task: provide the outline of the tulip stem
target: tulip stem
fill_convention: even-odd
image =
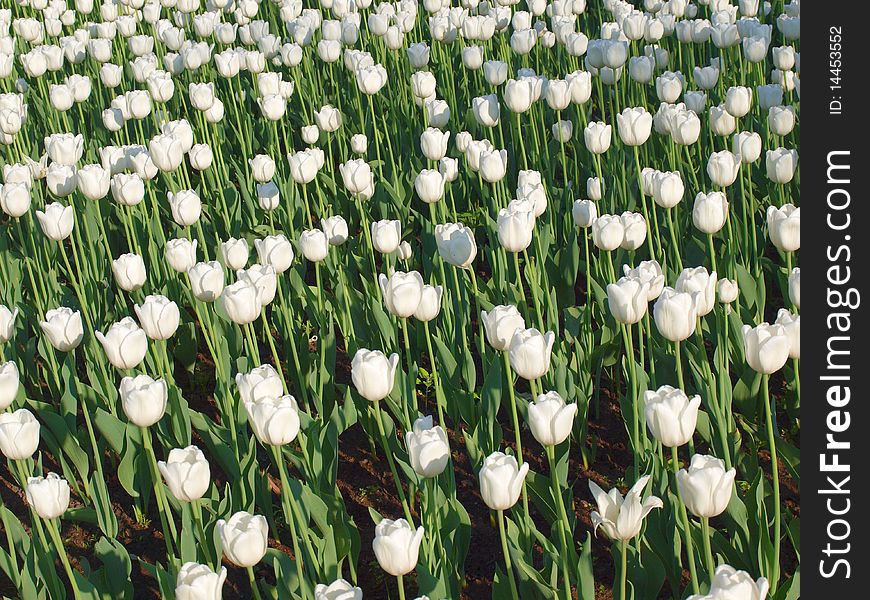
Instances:
[[[546,445],[545,447],[550,469],[552,490],[560,512],[559,532],[562,549],[560,556],[562,564],[564,589],[566,600],[572,600],[570,584],[570,579],[568,561],[569,548],[567,540],[571,532],[571,527],[568,519],[564,501],[556,470],[555,446]]]
[[[505,372],[505,376],[507,380],[511,405],[511,410],[515,440],[518,468],[523,466],[523,453],[520,427],[517,409],[516,395],[512,373],[509,358],[509,353],[506,351],[502,353]],[[525,519],[523,529],[528,531],[528,527],[531,521],[528,503],[528,496],[524,478],[522,488],[522,495]],[[530,381],[530,387],[534,396],[534,381]]]
[[[620,587],[619,600],[628,600],[627,591],[627,554],[629,544],[627,540],[621,540],[620,545],[621,560],[620,581]]]
[[[633,469],[634,481],[637,481],[639,477],[639,466],[640,458],[645,450],[645,445],[642,441],[640,428],[639,407],[637,389],[637,380],[632,329],[631,325],[621,324],[630,381],[627,384],[627,391],[630,395],[632,438],[632,443],[634,454]]]
[[[428,321],[423,321],[431,370],[435,388],[435,396],[437,409],[439,417],[439,424],[446,428],[446,423],[444,417],[444,396],[436,364],[431,342],[431,336],[430,329],[428,325]]]
[[[399,598],[401,600],[405,600],[405,591],[404,586],[403,575],[397,575],[397,583]]]
[[[710,581],[712,582],[715,570],[715,563],[711,546],[711,532],[709,524],[709,517],[701,517],[701,525],[704,544],[705,559]]]
[[[771,586],[771,592],[775,592],[779,578],[780,542],[781,537],[780,498],[779,470],[776,446],[776,439],[777,433],[775,425],[775,418],[771,404],[769,392],[769,375],[765,373],[762,377],[762,387],[769,448],[771,458],[772,480],[774,500],[774,511],[775,515],[774,526],[774,559],[771,563],[771,571],[768,576]]]
[[[246,568],[251,589],[255,600],[262,600],[262,599],[254,574],[253,567],[250,566]]]
[[[694,553],[694,547],[692,535],[688,518],[684,502],[683,503],[677,482],[677,476],[680,466],[678,451],[678,447],[671,447],[672,459],[672,467],[674,475],[674,490],[679,500],[679,512],[685,534],[686,548],[692,585],[694,594],[700,594],[700,589],[696,569]]]
[[[412,364],[411,351],[407,327],[407,318],[401,318],[401,328],[402,330],[407,373],[409,398],[402,403],[404,420],[406,429],[410,431],[412,423],[410,419],[408,403],[413,403],[415,418],[417,413],[416,394],[416,382],[411,380]]]
[[[213,564],[215,569],[220,566],[220,561],[213,558],[212,554],[213,548],[212,540],[209,540],[205,532],[202,513],[202,499],[198,499],[190,503],[197,531],[200,537],[200,541],[203,547],[203,554],[206,560]]]
[[[414,523],[401,481],[398,476],[396,466],[388,442],[385,431],[381,414],[380,400],[375,400],[374,407],[375,417],[380,437],[397,491],[405,514],[406,519],[413,529]]]
[[[160,475],[153,447],[150,430],[146,427],[140,427],[140,430],[147,456],[157,503],[162,528],[168,553],[167,557],[173,564],[177,558],[173,548],[177,535],[171,513],[168,515],[163,511],[168,510],[168,504],[163,492],[161,475]]]
[[[74,597],[77,600],[81,597],[81,593],[78,587],[74,572],[72,568],[65,550],[61,536],[56,523],[54,519],[44,519],[45,523],[67,575],[73,591]]]
[[[285,519],[291,532],[297,578],[299,579],[299,585],[301,590],[305,590],[305,580],[303,574],[302,556],[298,540],[297,530],[295,524],[294,513],[291,503],[291,491],[289,485],[288,476],[286,470],[286,466],[283,460],[282,452],[280,446],[270,446],[274,460],[279,472],[281,487],[281,499],[284,506]]]
[[[510,585],[512,600],[518,600],[518,594],[514,577],[512,563],[510,556],[505,528],[505,520],[503,510],[498,510],[498,521],[502,548],[506,567],[507,575]]]

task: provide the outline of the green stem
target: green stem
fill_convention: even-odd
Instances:
[[[763,374],[762,381],[762,388],[765,411],[766,425],[771,462],[773,484],[774,506],[774,552],[769,577],[772,591],[776,590],[779,578],[780,543],[781,539],[781,510],[778,457],[776,447],[776,438],[778,434],[775,425],[775,418],[769,392],[769,374]]]
[[[389,446],[384,427],[381,414],[380,401],[378,400],[374,402],[374,412],[379,434],[388,462],[394,482],[396,486],[406,519],[413,529],[414,523],[405,494],[403,487],[399,478],[393,456]]]
[[[53,519],[44,519],[45,523],[67,575],[74,594],[74,598],[78,599],[82,597],[76,581],[75,575],[68,558],[57,525]]]
[[[498,520],[502,549],[504,556],[507,574],[510,586],[512,600],[519,600],[516,584],[514,578],[513,569],[508,546],[504,520],[504,514],[502,510],[498,510]]]
[[[253,569],[254,568],[250,566],[246,568],[251,589],[255,600],[262,600],[262,599],[254,574]]]
[[[689,564],[689,568],[693,591],[694,594],[700,594],[700,588],[696,569],[694,553],[694,546],[689,522],[685,506],[682,500],[676,478],[680,465],[677,447],[672,447],[672,467],[674,475],[674,480],[673,489],[680,500],[679,505],[679,512],[685,534],[686,550]]]
[[[704,542],[705,559],[710,581],[712,582],[715,570],[715,564],[711,546],[711,533],[709,523],[709,517],[702,517],[701,520],[702,535]]]

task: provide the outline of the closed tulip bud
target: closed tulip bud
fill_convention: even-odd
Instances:
[[[700,192],[696,196],[694,203],[692,215],[693,222],[696,228],[702,232],[708,234],[714,234],[721,230],[725,223],[728,215],[728,202],[723,192],[714,192],[707,194]]]
[[[696,86],[702,90],[710,90],[716,86],[720,73],[718,66],[711,66],[699,67],[695,66],[693,70],[693,78]]]
[[[73,166],[81,159],[84,149],[84,140],[82,134],[74,135],[70,133],[62,133],[60,134],[52,134],[44,139],[44,146],[49,158],[51,162],[55,162],[64,165]]]
[[[686,91],[684,94],[684,102],[687,108],[698,116],[705,112],[707,101],[707,94],[702,91]]]
[[[219,519],[216,528],[221,539],[224,556],[232,563],[240,567],[251,567],[257,564],[265,555],[267,549],[268,535],[268,524],[266,518],[261,515],[253,515],[244,511],[233,513],[229,520]]]
[[[321,130],[326,133],[334,132],[340,128],[342,123],[342,115],[338,110],[330,105],[324,105],[320,111],[314,113],[316,123]]]
[[[142,305],[134,304],[134,309],[139,320],[141,327],[149,338],[153,340],[167,340],[174,334],[178,327],[180,319],[180,312],[176,303],[161,295],[148,295]]]
[[[301,136],[304,142],[311,145],[316,144],[319,138],[320,132],[319,128],[315,125],[310,125],[301,128]]]
[[[544,334],[534,328],[529,329],[519,329],[515,331],[511,340],[508,353],[510,365],[518,376],[531,381],[543,377],[549,369],[552,349],[555,339],[555,334],[551,331]]]
[[[681,390],[665,384],[654,391],[646,391],[644,395],[644,413],[648,428],[653,435],[663,446],[671,448],[682,446],[690,441],[695,431],[701,399],[698,394],[690,398]]]
[[[562,443],[569,437],[577,411],[576,403],[567,404],[563,398],[554,390],[537,396],[537,401],[530,402],[528,406],[528,421],[531,432],[537,441],[544,446],[554,446]]]
[[[166,172],[172,172],[180,166],[183,160],[184,152],[184,146],[182,140],[175,136],[167,134],[160,134],[151,139],[148,146],[151,159],[156,167],[160,170]]]
[[[495,183],[504,178],[507,170],[507,150],[498,150],[482,151],[479,160],[479,171],[483,180],[489,183]]]
[[[314,229],[310,230],[305,230],[300,234],[300,238],[298,244],[300,249],[307,260],[311,262],[321,262],[327,258],[329,247],[329,241],[326,234],[321,229]]]
[[[432,286],[427,284],[423,286],[420,303],[415,311],[413,316],[418,320],[422,322],[427,322],[432,320],[437,317],[440,312],[442,292],[443,292],[442,286]]]
[[[506,351],[509,347],[514,334],[518,330],[525,330],[525,320],[514,305],[500,305],[494,307],[488,314],[485,310],[481,312],[481,320],[484,324],[488,342],[496,351]]]
[[[589,151],[595,154],[603,154],[608,150],[611,144],[611,136],[612,134],[611,125],[600,122],[591,122],[584,128],[584,141],[586,146]]]
[[[367,137],[363,134],[356,134],[351,137],[351,148],[355,153],[360,154],[365,154],[367,150],[368,142]]]
[[[249,257],[249,247],[246,239],[242,238],[241,239],[231,238],[221,244],[221,252],[224,264],[230,269],[235,271],[244,268],[247,264]],[[260,263],[264,262],[262,257],[260,257]]]
[[[438,129],[430,127],[421,134],[420,143],[422,151],[428,160],[438,161],[445,157],[447,153],[450,132],[443,132]]]
[[[784,136],[792,132],[795,125],[795,115],[794,108],[790,106],[774,106],[769,109],[768,116],[768,124],[770,129],[775,135]]]
[[[83,338],[83,329],[81,313],[66,307],[48,310],[44,321],[40,321],[40,327],[52,346],[57,350],[63,352],[68,352],[78,347]]]
[[[210,146],[206,144],[195,144],[188,153],[188,157],[192,168],[198,171],[204,171],[210,167],[213,161],[213,152]]]
[[[14,218],[18,218],[26,214],[30,207],[31,201],[31,192],[28,186],[24,183],[12,183],[0,184],[0,207],[4,213]]]
[[[242,325],[254,322],[259,317],[263,304],[262,289],[249,279],[245,278],[224,288],[218,301],[220,307],[229,320],[237,324]]]
[[[710,129],[715,135],[724,136],[731,135],[736,128],[737,123],[735,118],[731,114],[727,112],[723,106],[711,106],[709,112],[709,117]]]
[[[648,302],[649,284],[630,277],[622,277],[616,283],[608,284],[607,289],[608,303],[611,313],[618,322],[625,324],[636,324],[646,315]]]
[[[502,511],[507,510],[517,503],[530,467],[526,462],[519,468],[516,459],[501,452],[494,452],[486,458],[479,472],[481,495],[485,503],[490,509]]]
[[[784,327],[779,324],[770,325],[766,323],[762,323],[754,328],[748,325],[743,326],[744,347],[747,362],[752,369],[762,374],[772,374],[782,368],[788,359],[791,348],[791,341]]]
[[[0,343],[7,343],[14,333],[14,322],[19,312],[18,307],[11,311],[9,308],[4,305],[0,305]]]
[[[146,280],[146,270],[142,257],[136,254],[131,253],[127,253],[112,261],[112,269],[115,280],[118,286],[125,291],[130,292],[140,289],[144,284]]]
[[[270,157],[268,155],[260,154],[249,160],[249,164],[254,180],[260,183],[265,183],[272,180],[275,174],[276,168],[274,160]]]
[[[294,258],[294,253],[291,244],[283,234],[278,234],[255,240],[254,243],[257,253],[259,262],[264,265],[271,266],[276,273],[283,273],[290,267]],[[237,254],[234,260],[241,260],[241,255]],[[245,262],[247,262],[247,253],[245,253]],[[235,245],[237,246],[240,241],[238,239]],[[247,249],[247,244],[245,241],[245,249]],[[236,253],[241,252],[237,248]]]
[[[372,244],[377,251],[386,254],[394,252],[398,247],[401,241],[401,223],[397,220],[383,220],[371,223],[371,230]]]
[[[280,193],[278,187],[275,183],[270,181],[270,182],[263,184],[256,184],[257,198],[259,207],[265,211],[271,211],[276,209],[280,204]]]
[[[53,519],[62,516],[68,508],[70,499],[70,488],[68,482],[55,473],[51,472],[44,477],[31,477],[27,478],[26,495],[27,502],[37,515],[44,519]]]
[[[653,196],[655,203],[664,208],[671,208],[677,205],[682,199],[685,189],[681,174],[678,172],[656,172],[652,182],[653,192]]]
[[[720,187],[726,187],[732,185],[736,179],[741,162],[740,158],[729,151],[726,150],[712,153],[707,163],[707,173],[714,185]]]
[[[329,245],[338,246],[344,244],[347,240],[349,236],[347,221],[341,215],[336,215],[331,217],[321,220],[321,227],[327,237]]]
[[[424,203],[431,204],[437,202],[443,198],[444,192],[445,181],[440,171],[432,169],[422,169],[415,179],[414,187],[417,194]]]
[[[778,311],[775,324],[782,326],[790,343],[789,357],[793,359],[800,359],[800,314],[794,314],[783,308]]]
[[[183,502],[192,502],[203,497],[209,487],[211,478],[209,463],[201,450],[193,445],[182,448],[176,448],[171,450],[166,461],[159,461],[157,466],[174,498]]]
[[[587,178],[586,187],[587,195],[590,200],[596,201],[600,201],[603,197],[601,180],[597,177],[591,177]]]
[[[165,413],[168,394],[167,384],[163,379],[155,380],[146,375],[138,375],[134,377],[127,376],[123,378],[119,387],[119,392],[124,413],[133,424],[140,427],[149,427],[159,421]]]
[[[322,584],[316,584],[314,591],[314,600],[363,600],[363,593],[361,588],[355,586],[343,579],[339,579],[328,585]]]
[[[277,396],[265,396],[252,400],[246,400],[245,405],[249,422],[258,440],[264,444],[274,446],[281,446],[292,442],[298,435],[300,428],[300,420],[297,403],[294,397],[290,395]]]
[[[612,488],[608,494],[590,479],[589,488],[596,502],[597,510],[592,512],[590,516],[596,533],[600,526],[609,539],[614,540],[627,541],[637,536],[640,531],[644,518],[655,508],[662,508],[663,504],[660,498],[653,496],[642,499],[643,491],[650,480],[650,476],[643,476],[637,481],[623,499],[618,489]]]
[[[594,245],[602,250],[611,251],[619,247],[623,242],[625,232],[622,219],[616,215],[609,215],[605,214],[600,216],[593,221],[592,226],[592,237]]]
[[[657,96],[661,102],[672,103],[676,102],[683,91],[684,82],[682,76],[679,72],[674,72],[668,71],[657,77],[655,85]]]
[[[484,62],[483,66],[484,76],[488,83],[493,86],[497,86],[502,84],[507,80],[508,70],[508,64],[505,62],[497,60],[489,60]]]
[[[739,571],[726,564],[720,564],[715,570],[710,587],[710,595],[703,598],[729,599],[738,597],[747,600],[766,600],[770,586],[767,578],[761,577],[756,581],[746,571]],[[695,600],[699,600],[701,596],[692,596]]]
[[[597,207],[594,202],[590,200],[579,199],[574,202],[572,209],[572,215],[575,225],[584,229],[592,226],[597,217]]]
[[[617,117],[618,133],[623,143],[628,146],[639,146],[646,142],[651,133],[652,123],[652,115],[640,106],[639,108],[625,108]]]
[[[531,78],[522,78],[518,80],[509,79],[506,84],[503,94],[503,98],[505,103],[512,112],[519,114],[528,111],[536,98],[535,95],[534,83]]]
[[[692,294],[679,292],[673,288],[665,287],[653,307],[653,315],[656,326],[660,334],[670,341],[675,342],[686,340],[694,333],[697,322],[697,311]]]
[[[69,237],[72,232],[74,225],[74,212],[73,207],[54,202],[46,205],[44,211],[36,210],[35,212],[41,228],[45,236],[54,241],[61,241]]]
[[[714,456],[694,454],[691,459],[689,469],[680,469],[676,477],[681,499],[687,508],[693,515],[704,518],[714,517],[724,512],[732,496],[736,472],[733,468],[726,471],[724,462]]]
[[[0,411],[3,411],[11,405],[17,396],[20,384],[20,375],[16,364],[12,361],[8,361],[0,365]]]
[[[179,273],[186,272],[196,264],[196,257],[197,241],[184,238],[177,238],[167,242],[164,255],[167,262],[172,269]]]
[[[462,268],[468,268],[473,262],[477,254],[477,247],[472,230],[459,223],[436,224],[435,234],[438,251],[442,259],[449,264]]]
[[[398,271],[388,277],[382,273],[379,277],[379,282],[386,307],[389,312],[401,318],[406,318],[413,315],[421,302],[424,285],[422,277],[416,270],[409,273]]]
[[[718,299],[720,303],[729,304],[735,301],[739,295],[738,281],[725,278],[719,280],[717,285]]]
[[[483,48],[480,46],[466,46],[462,48],[461,53],[462,62],[464,67],[470,70],[476,70],[480,69],[483,63]]]
[[[531,243],[535,220],[535,216],[531,205],[527,209],[515,206],[513,208],[509,207],[505,209],[500,209],[497,219],[498,242],[506,251],[515,253],[524,251]]]
[[[767,214],[768,233],[771,241],[778,249],[784,252],[792,252],[800,249],[800,208],[788,203],[779,208],[772,206],[768,207]]]
[[[783,89],[780,85],[772,84],[759,86],[756,89],[759,107],[762,112],[768,110],[772,107],[782,105],[783,99]]]
[[[339,168],[345,188],[352,194],[361,194],[373,185],[373,174],[370,166],[364,159],[353,159],[341,164]]]
[[[202,203],[198,195],[192,190],[182,190],[176,193],[169,192],[168,197],[169,202],[173,219],[179,226],[184,227],[192,225],[198,221],[201,215],[202,209]]]
[[[351,375],[353,384],[360,396],[370,401],[375,402],[386,398],[392,391],[399,359],[397,354],[391,354],[389,358],[379,351],[373,351],[364,349],[358,349],[353,358],[351,365]]]
[[[647,56],[637,56],[629,58],[628,68],[631,79],[642,85],[649,84],[652,80],[655,68],[655,59]]]
[[[715,304],[717,275],[715,271],[709,274],[705,267],[697,267],[695,268],[686,268],[679,275],[675,284],[675,289],[679,292],[691,294],[695,303],[696,315],[700,317],[709,313],[713,308]]]
[[[500,115],[500,107],[496,94],[490,94],[486,96],[477,97],[472,100],[472,111],[477,122],[484,127],[494,127],[499,123]]]
[[[795,267],[789,275],[788,280],[788,285],[789,297],[793,305],[800,311],[800,267]]]
[[[726,95],[724,106],[728,113],[737,118],[743,117],[751,111],[752,99],[752,89],[747,87],[735,86],[728,89]]]
[[[412,468],[420,477],[429,478],[437,477],[443,472],[449,460],[450,452],[447,434],[441,426],[433,426],[433,420],[431,416],[426,416],[415,420],[412,431],[406,432],[405,437],[406,446]]]
[[[623,226],[623,238],[620,247],[631,251],[636,250],[642,246],[646,239],[647,233],[647,228],[646,221],[640,213],[628,212],[624,212],[619,217]]]
[[[740,132],[735,134],[732,140],[732,152],[739,157],[743,164],[749,164],[757,161],[761,153],[762,144],[761,137],[758,133],[752,132]]]
[[[277,274],[272,266],[256,264],[247,269],[241,269],[237,271],[237,280],[244,281],[252,285],[257,289],[259,302],[261,307],[265,307],[274,300],[277,290]],[[244,295],[238,297],[243,300]]]
[[[145,193],[144,181],[137,174],[117,173],[111,177],[110,186],[113,198],[118,203],[125,206],[134,206],[140,203],[144,199]]]
[[[23,408],[12,412],[6,412],[0,413],[0,451],[8,460],[22,460],[30,458],[37,450],[40,438],[40,424],[29,410]]]
[[[110,187],[110,172],[104,169],[99,165],[87,165],[78,170],[77,175],[77,185],[80,192],[89,200],[98,200],[104,197],[108,194]]]
[[[175,597],[179,600],[221,600],[222,594],[222,588],[227,576],[227,571],[225,567],[221,567],[219,571],[215,572],[207,565],[199,564],[192,562],[186,562],[181,566],[176,579]]]
[[[392,520],[388,519],[382,519],[375,528],[375,535],[372,545],[374,553],[379,564],[386,573],[395,576],[402,576],[411,572],[416,568],[419,556],[419,550],[424,534],[424,529],[421,525],[415,531],[405,519]]]
[[[797,165],[798,157],[797,151],[793,149],[777,148],[778,149],[766,151],[766,169],[768,179],[777,184],[787,184],[793,179]]]

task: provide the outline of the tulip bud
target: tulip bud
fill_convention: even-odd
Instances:
[[[772,206],[768,207],[767,214],[768,233],[771,241],[778,249],[784,252],[793,252],[800,249],[800,208],[788,203],[779,208]]]
[[[601,181],[598,177],[591,177],[587,179],[586,185],[587,195],[590,200],[596,201],[600,201],[603,197]]]
[[[778,149],[766,151],[766,170],[768,179],[777,184],[788,184],[793,178],[797,166],[798,154],[795,149],[777,148]]]
[[[219,519],[216,526],[221,539],[224,556],[232,563],[240,567],[251,567],[257,564],[262,559],[266,552],[268,539],[268,524],[265,517],[261,515],[253,515],[244,511],[239,511],[232,515],[229,520]]]
[[[788,359],[791,348],[791,342],[785,328],[779,324],[770,325],[766,323],[762,323],[754,328],[748,325],[744,325],[742,330],[744,339],[745,356],[748,364],[755,371],[768,375],[774,373],[783,367]]]
[[[0,343],[8,342],[12,337],[14,333],[14,322],[19,312],[18,307],[11,311],[4,305],[0,305]]]
[[[509,348],[509,363],[518,376],[531,381],[543,377],[549,369],[552,349],[555,339],[555,334],[551,331],[543,334],[534,328],[529,329],[519,329],[514,332]]]
[[[8,183],[4,184],[0,184],[0,207],[4,213],[14,218],[18,218],[26,214],[30,207],[31,201],[31,192],[27,185],[23,183]]]
[[[336,215],[331,217],[321,220],[321,227],[327,237],[329,244],[333,246],[338,246],[344,244],[347,240],[349,236],[347,221],[341,215]]]
[[[29,410],[23,408],[12,412],[6,412],[0,413],[0,451],[8,460],[22,460],[30,458],[36,451],[39,444],[40,424]]]
[[[708,518],[717,516],[725,510],[732,496],[736,472],[733,468],[726,471],[724,462],[714,456],[694,454],[691,459],[689,469],[680,469],[676,476],[680,497],[688,510],[695,516]]]
[[[624,276],[635,279],[644,284],[648,285],[647,300],[649,302],[656,300],[662,292],[664,285],[664,276],[660,264],[653,259],[648,261],[642,261],[638,266],[633,269],[629,268],[627,264],[623,266]]]
[[[69,237],[72,232],[74,225],[74,210],[72,206],[65,206],[57,202],[46,204],[44,212],[37,209],[35,212],[41,228],[46,237],[54,241],[61,241]]]
[[[170,338],[178,328],[180,317],[179,309],[176,303],[161,295],[148,295],[142,305],[134,304],[134,309],[139,320],[140,325],[150,339],[155,340],[165,340]]]
[[[521,493],[526,476],[529,470],[529,463],[523,463],[522,467],[518,467],[517,460],[513,457],[497,451],[489,455],[485,460],[479,472],[480,492],[485,504],[491,509],[500,511],[507,510],[516,504]]]
[[[203,452],[193,444],[184,448],[177,448],[170,451],[166,461],[158,461],[157,466],[174,498],[183,502],[192,502],[202,498],[208,489],[211,477],[209,464]]]
[[[740,158],[729,151],[712,152],[707,164],[707,173],[714,185],[720,187],[726,187],[732,185],[736,179],[741,162]]]
[[[728,202],[723,192],[713,192],[709,194],[699,192],[696,197],[693,208],[692,216],[695,227],[705,234],[714,234],[721,230],[725,224],[728,214]]]
[[[576,403],[566,404],[565,400],[555,391],[551,391],[537,397],[537,400],[529,403],[527,416],[530,429],[536,440],[544,446],[554,446],[562,443],[569,437],[578,408]]]
[[[119,287],[125,291],[130,292],[140,289],[144,284],[146,280],[146,272],[144,262],[141,256],[131,253],[127,253],[112,261],[112,269],[116,283]]]
[[[744,597],[748,600],[766,600],[770,584],[766,578],[760,577],[756,582],[746,571],[739,571],[726,564],[720,564],[715,570],[710,587],[710,596],[715,598]]]
[[[300,249],[307,260],[311,262],[320,262],[326,259],[329,249],[329,241],[327,236],[321,229],[303,230],[298,243]]]
[[[81,312],[64,307],[46,311],[45,320],[40,322],[40,326],[52,346],[57,350],[63,352],[68,352],[76,348],[80,343],[83,337],[83,330]]]
[[[127,376],[122,379],[119,388],[119,392],[122,402],[122,407],[129,420],[134,424],[140,427],[148,427],[155,424],[163,417],[166,408],[168,393],[167,383],[162,379],[155,380],[146,375],[138,375],[134,377]]]
[[[427,284],[423,286],[420,303],[415,311],[413,316],[418,320],[422,322],[427,322],[432,320],[437,317],[440,312],[441,306],[441,299],[443,290],[442,286],[432,286]]]
[[[401,223],[397,220],[381,220],[371,224],[371,232],[372,244],[375,250],[384,254],[388,254],[394,252],[398,247],[401,240]]]
[[[725,110],[724,106],[711,106],[709,110],[709,123],[710,129],[715,135],[724,136],[730,135],[736,128],[737,123],[735,118]]]
[[[181,273],[186,272],[196,264],[196,255],[197,241],[184,238],[178,238],[167,241],[165,252],[165,258],[170,267],[177,272]]]
[[[611,136],[612,134],[611,125],[600,122],[589,122],[584,130],[584,139],[587,149],[594,154],[602,154],[607,151],[611,144]]]
[[[16,364],[12,361],[8,361],[0,365],[0,411],[3,411],[11,405],[17,396],[20,384],[20,375]]]
[[[396,577],[408,574],[416,568],[419,556],[419,550],[424,534],[424,529],[421,525],[414,531],[405,519],[392,520],[388,519],[382,519],[375,528],[375,536],[372,544],[373,550],[380,566],[387,573]]]
[[[789,296],[792,303],[799,311],[800,309],[800,267],[795,267],[789,275],[788,284]]]
[[[673,288],[665,287],[653,307],[653,315],[657,329],[665,338],[673,342],[684,341],[694,333],[697,322],[697,311],[692,294],[679,292]]]
[[[448,143],[451,132],[442,132],[438,129],[429,126],[421,135],[420,140],[421,150],[428,160],[438,161],[445,157],[448,149]]]
[[[460,223],[436,224],[435,234],[438,251],[442,259],[449,264],[462,268],[468,268],[473,262],[477,254],[477,247],[472,230]]]
[[[272,180],[275,174],[276,168],[274,160],[270,157],[268,155],[260,154],[249,160],[249,164],[254,180],[260,183],[265,183]]]
[[[413,431],[406,432],[405,437],[406,446],[412,468],[420,477],[429,478],[436,477],[443,472],[449,460],[450,454],[448,438],[446,433],[441,426],[433,426],[433,420],[431,416],[427,416],[416,419],[413,425]]]
[[[227,576],[226,567],[221,567],[218,572],[214,572],[208,565],[198,564],[194,562],[186,562],[181,566],[176,579],[175,597],[179,600],[220,600],[222,596],[222,588]]]
[[[406,318],[413,315],[421,302],[424,284],[420,272],[414,271],[407,273],[396,271],[389,277],[383,274],[379,275],[379,282],[386,307],[389,312],[401,318]]]
[[[647,425],[654,437],[666,447],[671,448],[681,446],[689,442],[694,434],[697,422],[698,411],[701,401],[700,396],[696,395],[690,398],[681,390],[666,385],[660,387],[655,391],[647,390],[644,395],[644,413]]]
[[[664,208],[671,208],[677,205],[682,199],[685,189],[683,181],[679,172],[657,172],[653,179],[653,196],[655,203]]]
[[[628,146],[639,146],[646,142],[651,133],[652,121],[652,115],[640,106],[639,108],[627,108],[617,115],[618,132],[623,143]]]
[[[732,152],[739,157],[743,164],[749,164],[755,162],[760,156],[762,145],[761,137],[758,133],[752,132],[740,132],[734,135],[732,143]]]
[[[430,169],[422,169],[415,179],[414,187],[417,194],[424,203],[431,204],[437,202],[443,198],[444,194],[445,181],[443,176],[438,170]]]
[[[169,192],[168,197],[169,202],[173,219],[179,226],[186,227],[194,224],[199,220],[202,210],[202,204],[198,195],[192,190],[182,190],[177,193]]]
[[[661,499],[655,496],[649,496],[641,501],[644,489],[650,480],[650,476],[642,476],[632,487],[624,498],[615,487],[608,494],[590,479],[589,488],[596,502],[597,510],[592,512],[590,516],[595,532],[600,526],[610,539],[624,541],[632,539],[639,534],[644,519],[652,509],[664,507]]]
[[[608,284],[607,289],[608,303],[611,313],[618,322],[625,324],[636,324],[646,315],[648,302],[649,286],[638,279],[627,277],[622,277],[616,283]]]
[[[95,335],[102,345],[109,361],[113,366],[121,370],[132,369],[141,363],[147,351],[148,339],[146,334],[129,315],[112,324],[105,336],[102,332],[96,331]]]
[[[25,493],[28,505],[43,519],[53,519],[62,516],[68,508],[70,499],[70,488],[68,482],[55,473],[51,472],[44,477],[28,477]]]
[[[534,211],[520,206],[515,205],[500,210],[497,217],[498,239],[500,244],[506,251],[516,253],[521,252],[527,248],[531,243],[535,220]]]
[[[719,280],[717,285],[718,299],[720,303],[729,304],[735,301],[739,295],[739,288],[736,280],[733,280],[724,278]]]
[[[625,232],[623,222],[619,216],[613,215],[600,215],[592,224],[592,237],[594,245],[603,251],[612,251],[619,247],[623,242]]]
[[[351,371],[352,381],[358,393],[364,398],[373,402],[386,398],[391,392],[394,386],[395,374],[399,359],[398,355],[394,353],[388,359],[381,351],[372,351],[365,349],[358,349],[351,363]]]
[[[281,396],[267,396],[245,401],[245,406],[252,429],[260,442],[267,445],[278,446],[290,443],[297,437],[300,429],[300,420],[297,403],[294,397],[289,395]]]
[[[368,142],[367,137],[363,134],[356,134],[351,137],[351,148],[356,154],[364,155],[367,151]]]
[[[743,117],[751,111],[752,97],[752,88],[736,86],[730,87],[727,91],[724,106],[728,113],[737,118]]]
[[[259,263],[270,266],[274,269],[276,273],[283,273],[290,267],[294,258],[294,253],[291,244],[283,234],[277,234],[253,241],[257,252]]]

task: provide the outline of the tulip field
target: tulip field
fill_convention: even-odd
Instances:
[[[0,10],[0,596],[28,600],[213,599],[794,600],[800,597],[800,168],[800,0],[645,0],[7,0]]]

